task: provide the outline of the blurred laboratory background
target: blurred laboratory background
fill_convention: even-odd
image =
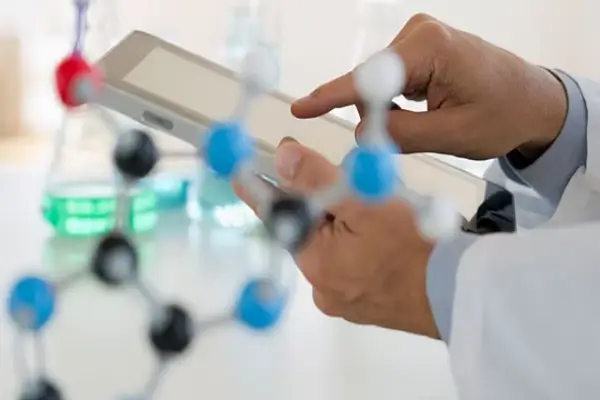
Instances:
[[[53,76],[58,63],[71,49],[74,32],[73,0],[0,0],[0,258],[0,295],[4,296],[13,278],[25,268],[43,267],[50,275],[66,273],[86,263],[96,236],[109,230],[110,210],[114,213],[109,141],[112,134],[89,113],[74,113],[67,119],[54,91]],[[436,341],[370,327],[361,327],[325,317],[313,306],[310,286],[299,278],[297,296],[281,329],[269,337],[256,337],[244,331],[226,330],[208,336],[187,360],[173,368],[163,388],[163,398],[278,399],[401,399],[456,400],[445,344]],[[600,53],[597,48],[599,3],[591,0],[550,1],[544,0],[261,0],[263,32],[281,58],[279,89],[292,96],[303,96],[325,81],[347,72],[371,54],[385,46],[414,13],[425,12],[514,52],[534,63],[600,79]],[[145,276],[165,297],[180,299],[204,317],[225,308],[235,296],[235,290],[252,268],[265,266],[265,247],[245,241],[231,242],[229,232],[242,232],[243,239],[262,237],[254,214],[236,198],[228,183],[222,181],[188,159],[161,164],[158,174],[131,193],[134,203],[131,226],[143,256]],[[145,320],[137,302],[125,296],[86,283],[61,302],[61,315],[47,336],[48,369],[61,380],[70,399],[105,400],[141,387],[151,372],[152,360],[145,338]],[[95,60],[133,29],[147,31],[235,70],[249,38],[253,0],[91,0],[86,48],[87,56]],[[458,193],[472,206],[478,204],[476,185],[490,163],[435,156],[447,169],[423,163],[412,183],[417,187]],[[0,399],[16,398],[20,383],[11,366],[14,350],[11,327],[0,317]],[[188,151],[190,146],[155,131],[157,144],[165,151]],[[66,120],[68,139],[59,158],[53,145],[57,130]],[[355,122],[357,117],[353,109],[336,110],[337,115]],[[406,102],[401,105],[420,111],[426,104]],[[227,232],[211,237],[212,224]],[[465,172],[461,178],[451,177],[454,167]],[[335,146],[333,139],[323,137],[323,146]],[[288,259],[289,269],[296,280],[294,263]],[[169,209],[181,210],[162,219]]]
[[[459,0],[450,2],[441,0],[264,0],[266,33],[279,48],[281,59],[280,89],[294,97],[305,94],[319,84],[346,71],[369,54],[385,45],[412,14],[419,12],[429,13],[448,23],[479,35],[483,38],[517,53],[530,61],[592,77],[600,76],[600,62],[594,39],[599,5],[589,0],[575,0],[567,2],[549,2],[541,0],[521,1],[517,0],[493,1]],[[3,89],[0,102],[3,115],[0,135],[49,134],[60,120],[60,108],[48,83],[56,63],[69,47],[72,34],[73,13],[70,0],[41,1],[37,0],[3,1],[0,17],[0,54],[2,58],[2,73],[0,77]],[[248,13],[253,2],[249,0],[168,0],[168,7],[165,0],[93,0],[89,29],[88,51],[91,57],[97,56],[133,29],[141,29],[158,35],[195,52],[232,67],[239,61],[239,51],[247,38]],[[446,158],[445,160],[480,176],[489,163],[476,163]],[[21,98],[25,127],[21,131],[11,115],[18,113],[16,97]],[[352,110],[342,110],[339,114],[350,119],[357,118]],[[411,108],[423,108],[424,104],[411,104]]]

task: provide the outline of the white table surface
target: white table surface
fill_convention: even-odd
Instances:
[[[422,399],[451,400],[456,398],[445,346],[441,343],[407,334],[368,327],[361,327],[323,316],[312,304],[310,287],[300,278],[297,291],[287,316],[278,329],[267,336],[255,334],[235,324],[210,331],[198,337],[192,350],[172,365],[162,383],[155,399],[263,399],[307,400]],[[60,295],[58,313],[45,333],[46,363],[51,377],[59,381],[67,399],[84,400],[102,400],[117,399],[140,390],[150,374],[153,364],[152,354],[146,337],[147,309],[132,291],[110,290],[90,279],[80,282]],[[223,313],[234,299],[236,290],[250,270],[260,265],[264,255],[259,245],[244,241],[228,242],[190,228],[183,219],[174,217],[164,222],[157,234],[138,239],[149,254],[143,277],[165,299],[181,301],[199,319]],[[0,293],[6,298],[9,285],[20,274],[34,270],[52,276],[64,276],[85,261],[87,244],[81,241],[53,239],[39,212],[41,173],[17,167],[1,167],[0,173]],[[0,400],[17,399],[19,384],[13,365],[14,334],[3,305],[0,323]]]

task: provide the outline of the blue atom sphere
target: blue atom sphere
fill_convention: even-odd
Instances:
[[[217,123],[211,128],[207,136],[204,146],[205,160],[208,166],[217,176],[227,179],[231,179],[239,170],[242,165],[252,157],[254,150],[254,145],[252,140],[246,132],[241,124],[237,122]]]
[[[370,203],[385,201],[394,194],[398,181],[397,167],[392,153],[386,148],[382,148],[361,146],[352,150],[345,159],[344,165],[351,190],[363,201]]]
[[[42,329],[51,319],[55,311],[56,302],[54,288],[45,280],[39,277],[33,276],[27,276],[18,280],[11,290],[8,302],[8,310],[11,317],[17,325],[29,330],[38,331]]]
[[[265,296],[262,291],[265,290],[265,285],[272,285],[266,290],[276,290],[269,281],[255,279],[248,282],[242,291],[238,300],[236,315],[239,321],[256,330],[265,330],[274,326],[280,319],[286,306],[287,298],[285,293],[278,292]]]

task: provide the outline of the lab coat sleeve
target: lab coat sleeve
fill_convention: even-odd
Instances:
[[[600,235],[600,222],[554,229],[542,229],[514,234],[498,234],[480,237],[464,252],[457,275],[450,348],[451,363],[460,400],[510,400],[597,399],[600,392],[600,381],[597,376],[597,367],[600,360],[600,320],[597,315],[600,302],[600,247],[597,242]]]
[[[550,204],[553,211],[559,202],[566,187],[574,173],[586,162],[586,139],[587,113],[585,101],[581,90],[578,84],[572,77],[561,71],[552,71],[562,83],[567,95],[568,105],[567,115],[562,129],[557,139],[545,153],[535,160],[526,159],[516,150],[499,159],[499,164],[505,174],[508,178],[532,188],[544,199]]]
[[[563,84],[568,97],[568,110],[564,125],[557,139],[547,151],[536,160],[525,160],[517,151],[498,160],[506,177],[518,183],[529,186],[539,193],[542,199],[534,199],[530,197],[515,195],[518,222],[521,226],[530,228],[551,217],[559,202],[569,181],[579,167],[585,163],[587,151],[586,140],[587,110],[583,95],[578,83],[568,75],[560,71],[553,71]],[[455,277],[458,261],[464,252],[474,242],[475,236],[461,233],[455,237],[437,244],[429,260],[427,272],[427,292],[431,309],[440,335],[445,342],[449,343],[455,285]],[[526,218],[525,209],[540,215],[533,218]],[[527,198],[527,204],[522,200]]]
[[[600,85],[585,79],[576,79],[585,100],[587,111],[587,156],[584,168],[579,169],[569,183],[552,220],[542,228],[510,234],[497,234],[480,237],[463,252],[456,277],[451,332],[450,353],[453,372],[460,400],[512,400],[597,399],[600,392],[600,381],[597,377],[597,367],[600,362],[600,320],[597,313],[600,300],[600,118]]]
[[[441,339],[447,343],[450,342],[451,325],[456,273],[459,262],[464,253],[471,245],[477,239],[477,235],[464,232],[458,232],[455,236],[441,241],[437,243],[429,259],[427,268],[426,289],[431,310]]]
[[[545,223],[554,215],[559,200],[564,192],[565,185],[572,173],[580,166],[584,164],[586,153],[585,133],[587,122],[587,108],[582,93],[580,79],[576,80],[562,71],[551,71],[562,83],[568,98],[568,113],[563,127],[557,139],[549,149],[540,157],[536,159],[526,159],[517,150],[513,151],[506,156],[498,159],[486,170],[484,177],[487,181],[492,182],[504,187],[513,193],[516,213],[519,228],[532,229]]]

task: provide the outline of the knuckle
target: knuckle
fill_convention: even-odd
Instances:
[[[305,277],[313,287],[319,289],[323,290],[329,287],[329,279],[326,273],[324,272],[325,268],[320,268],[318,264],[304,269]]]
[[[300,159],[297,164],[295,173],[292,182],[294,186],[301,190],[312,189],[315,185],[318,179],[312,166],[312,160],[308,157],[305,156]]]
[[[325,92],[326,92],[329,86],[330,85],[326,83],[319,86],[311,92],[309,96],[314,98],[319,97]]]
[[[451,33],[449,29],[443,24],[437,21],[427,21],[420,25],[419,30],[419,38],[431,44],[435,47],[444,47],[450,42],[451,38]]]
[[[335,302],[330,300],[330,298],[317,291],[313,290],[313,301],[318,310],[325,315],[331,317],[339,317],[339,310]]]
[[[429,21],[433,21],[434,19],[432,16],[426,13],[416,13],[411,17],[407,23],[407,25],[417,26],[421,24]]]
[[[296,172],[292,181],[292,185],[297,189],[307,195],[315,191],[327,186],[332,183],[334,174],[332,170],[332,166],[328,165],[325,161],[312,154],[309,156],[304,157],[297,163]]]
[[[305,278],[310,284],[312,286],[316,288],[323,288],[326,282],[324,281],[323,276],[320,259],[321,255],[319,251],[307,251],[306,249],[298,253],[295,260]]]

